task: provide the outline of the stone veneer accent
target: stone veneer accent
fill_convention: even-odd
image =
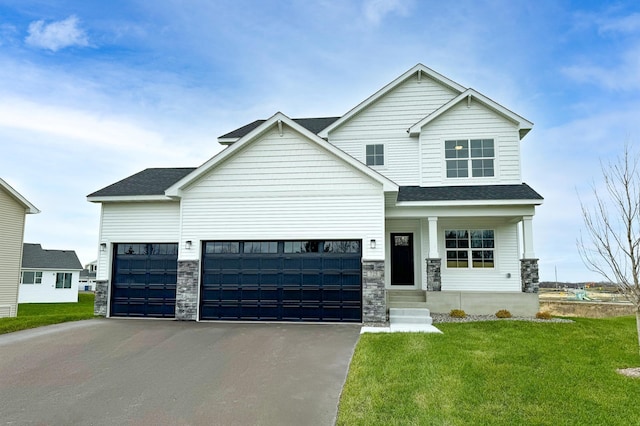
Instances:
[[[108,312],[108,298],[109,280],[97,280],[96,283],[95,288],[94,311],[94,315],[106,317]]]
[[[175,320],[197,320],[198,283],[199,279],[199,260],[179,260],[177,270],[177,282],[176,295]]]
[[[362,311],[363,317],[362,319],[364,323],[386,323],[387,317],[386,297],[384,279],[384,261],[375,261],[363,260],[362,264],[363,276],[362,282],[363,286],[362,293]]]
[[[538,259],[521,259],[521,272],[522,288],[522,292],[529,293],[538,293],[539,287],[539,280]]]
[[[441,266],[442,260],[439,258],[426,258],[427,291],[441,291]]]

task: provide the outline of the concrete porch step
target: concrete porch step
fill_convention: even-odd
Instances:
[[[422,301],[423,302],[411,302],[399,301],[401,302],[394,301],[390,301],[389,304],[389,308],[422,308],[426,309],[427,307],[426,302]]]
[[[422,307],[414,308],[416,307],[404,307],[402,308],[390,308],[390,315],[401,316],[413,316],[430,317],[430,312],[428,308]]]
[[[417,324],[430,325],[432,324],[432,320],[429,309],[425,308],[425,303],[421,303],[414,307],[412,306],[406,306],[406,302],[403,306],[398,308],[394,307],[390,307],[389,312],[389,320],[391,325],[408,325]]]
[[[389,319],[390,324],[394,325],[405,324],[424,324],[431,325],[433,321],[430,316],[426,317],[420,316],[406,316],[396,317],[390,316],[390,321]]]

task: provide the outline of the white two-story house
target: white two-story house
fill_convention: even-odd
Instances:
[[[522,181],[520,143],[532,127],[532,123],[489,98],[418,64],[340,117],[292,119],[279,112],[268,119],[253,122],[218,138],[226,148],[198,168],[147,169],[89,195],[88,201],[102,203],[95,313],[108,316],[172,317],[185,320],[230,320],[386,322],[389,307],[415,306],[418,301],[436,313],[460,308],[469,313],[493,313],[502,308],[520,315],[533,315],[537,310],[537,260],[534,253],[532,219],[543,198]]]

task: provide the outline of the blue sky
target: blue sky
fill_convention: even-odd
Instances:
[[[85,195],[147,167],[198,166],[221,149],[215,138],[239,126],[282,110],[289,117],[339,116],[419,62],[465,86],[477,90],[535,123],[533,131],[522,141],[523,179],[546,197],[534,220],[536,254],[540,257],[541,280],[553,280],[556,266],[559,280],[575,281],[599,279],[583,266],[575,246],[582,227],[578,194],[588,203],[590,186],[599,176],[600,161],[614,160],[626,142],[637,145],[640,141],[640,4],[636,1],[440,1],[420,0],[182,1],[82,1],[0,0],[0,176],[43,211],[28,218],[25,240],[51,248],[76,250],[83,264],[96,258],[100,206],[86,202]]]

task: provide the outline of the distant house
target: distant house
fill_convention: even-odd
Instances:
[[[36,214],[40,212],[36,207],[4,181],[0,178],[0,317],[12,317],[17,316],[18,292],[20,277],[20,271],[26,214]]]
[[[95,291],[95,287],[97,267],[97,260],[95,260],[85,265],[84,269],[80,272],[79,285],[79,291]]]
[[[23,247],[22,267],[20,283],[19,303],[41,303],[78,302],[78,288],[80,272],[83,268],[74,250],[44,250],[40,244],[31,244],[25,243]]]

